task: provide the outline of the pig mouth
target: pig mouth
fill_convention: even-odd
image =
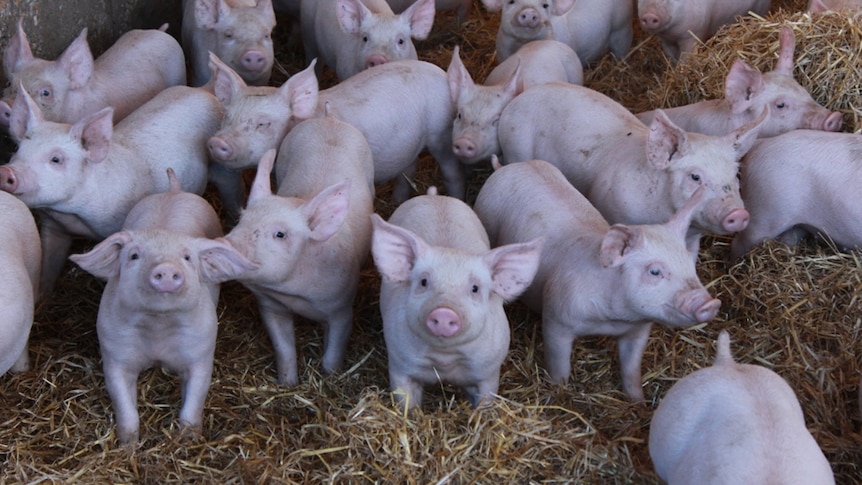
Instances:
[[[667,318],[666,323],[674,325],[689,326],[698,323],[698,320],[695,314],[686,312],[673,305],[665,302],[662,306],[664,308]]]

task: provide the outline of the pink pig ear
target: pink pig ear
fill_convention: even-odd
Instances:
[[[667,169],[671,164],[674,158],[678,154],[684,155],[688,150],[688,144],[686,132],[673,123],[661,109],[655,111],[655,115],[650,126],[647,143],[647,158],[657,169],[662,170]]]
[[[257,167],[256,174],[251,187],[248,199],[249,203],[255,200],[273,195],[270,177],[276,156],[276,149],[269,149],[263,155]]]
[[[601,244],[600,251],[599,260],[603,267],[616,267],[620,265],[624,262],[627,255],[633,250],[639,249],[644,246],[643,230],[635,226],[628,226],[620,224],[616,224],[611,227],[604,237]]]
[[[692,195],[689,199],[672,217],[666,225],[679,235],[683,239],[685,239],[693,216],[695,212],[701,205],[705,197],[706,189],[704,186],[700,186]]]
[[[310,118],[314,113],[317,107],[319,91],[319,83],[314,70],[317,60],[313,59],[305,69],[294,75],[278,89],[278,96],[282,103],[288,107],[290,116],[299,120]]]
[[[259,269],[259,264],[251,261],[224,240],[215,240],[200,238],[195,240],[199,255],[201,276],[204,281],[211,283],[220,283],[237,278],[245,273]]]
[[[190,0],[194,2],[194,17],[196,25],[201,28],[208,30],[214,29],[219,22],[223,20],[223,17],[230,14],[230,7],[222,0]]]
[[[85,27],[76,39],[67,47],[58,60],[59,64],[67,74],[71,82],[70,89],[80,89],[88,84],[94,69],[94,59],[87,41],[87,30]]]
[[[28,63],[34,59],[29,42],[23,27],[22,19],[19,18],[17,25],[17,34],[11,38],[4,52],[3,63],[4,71],[8,79],[12,79],[12,74],[18,70],[22,65]]]
[[[311,232],[310,236],[314,241],[323,242],[332,237],[345,222],[349,206],[349,180],[330,186],[323,190],[299,208],[306,219]]]
[[[762,91],[764,87],[763,76],[761,72],[751,67],[743,61],[737,60],[733,64],[725,79],[725,99],[730,103],[732,112],[738,114],[747,110],[754,104],[754,100]]]
[[[544,239],[540,238],[524,243],[504,245],[494,249],[484,256],[484,260],[491,270],[494,292],[507,301],[514,299],[526,290],[531,283],[539,267],[541,251]]]
[[[377,214],[371,215],[373,229],[372,238],[372,254],[374,262],[382,276],[392,282],[405,282],[409,280],[411,272],[418,259],[427,252],[427,244],[419,237],[410,231],[385,221]]]
[[[792,76],[794,71],[795,61],[794,55],[795,49],[795,36],[791,27],[785,25],[781,27],[779,34],[779,57],[774,69],[784,75]]]
[[[233,100],[238,98],[241,90],[247,86],[245,82],[235,71],[222,61],[213,53],[209,51],[209,66],[212,74],[213,82],[213,92],[217,99],[224,105],[230,105]]]
[[[361,0],[338,0],[336,4],[337,18],[342,29],[348,34],[359,35],[362,22],[367,17],[372,15],[372,12],[365,6]]]
[[[122,231],[113,234],[95,246],[89,252],[82,254],[72,255],[68,258],[77,264],[86,271],[99,278],[107,280],[120,274],[120,263],[119,258],[122,248],[127,245],[132,241],[132,236],[130,232]]]
[[[411,37],[418,40],[423,40],[427,38],[432,28],[435,15],[435,0],[417,0],[400,14],[402,18],[406,18],[410,24],[411,30]]]
[[[107,107],[77,122],[71,127],[70,134],[80,140],[82,146],[87,152],[87,162],[98,163],[105,159],[110,149],[113,131],[113,108]]]
[[[44,121],[44,117],[42,111],[19,81],[18,86],[18,93],[13,104],[10,119],[9,133],[16,142],[23,140],[27,133]]]
[[[457,103],[459,97],[462,90],[474,87],[474,81],[460,59],[459,50],[459,46],[456,45],[453,50],[452,58],[447,69],[447,78],[449,86],[451,99],[453,103]]]

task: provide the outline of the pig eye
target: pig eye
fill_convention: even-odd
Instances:
[[[51,95],[51,91],[47,89],[42,89],[39,94],[40,94],[41,97],[50,97]]]
[[[56,164],[60,164],[61,162],[61,161],[60,157],[55,155],[51,157],[50,162]]]
[[[283,239],[287,236],[286,235],[285,233],[281,231],[277,231],[274,235],[274,236],[279,239]]]
[[[456,118],[459,120],[463,119],[462,118],[462,116],[461,112],[459,112],[456,114]]]
[[[267,128],[271,125],[271,122],[260,122],[257,127],[260,129]]]
[[[368,36],[366,35],[367,36],[363,36],[362,41],[364,42],[368,42]]]
[[[693,173],[690,176],[692,181],[696,182],[700,182],[701,181],[701,177],[699,174]]]
[[[786,103],[782,102],[780,102],[776,104],[776,108],[781,109],[782,109],[786,107]]]
[[[139,259],[139,254],[135,252],[134,252],[130,254],[130,258],[129,259],[134,261]]]
[[[649,274],[652,276],[658,277],[662,276],[662,272],[659,268],[653,267],[652,266],[649,270]]]
[[[191,256],[189,254],[185,254],[187,255],[184,255],[184,260],[189,261],[191,261]]]
[[[473,285],[472,288],[472,293],[478,293],[479,289],[478,285]]]
[[[548,9],[549,8],[549,4],[547,3],[543,3],[542,7],[545,9]]]
[[[231,39],[233,38],[233,34],[231,31],[228,31],[224,32],[224,37],[227,39]]]
[[[399,38],[398,41],[397,41],[399,45],[403,45],[405,42],[406,41],[402,38]]]
[[[421,278],[420,285],[423,287],[427,287],[428,283],[427,278],[423,278],[422,280]]]

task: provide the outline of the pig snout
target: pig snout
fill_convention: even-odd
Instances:
[[[645,31],[653,31],[658,30],[661,26],[661,18],[657,14],[650,12],[641,15],[639,20],[642,27]]]
[[[457,333],[461,327],[461,320],[457,313],[448,308],[440,307],[432,311],[428,316],[426,320],[426,325],[432,334],[439,337],[451,337]]]
[[[241,57],[240,62],[243,69],[252,72],[259,72],[265,69],[267,64],[267,57],[260,50],[249,50]]]
[[[746,209],[738,208],[732,211],[722,219],[722,227],[726,232],[731,233],[739,232],[745,229],[748,225],[750,217],[749,213]]]
[[[213,136],[208,141],[207,145],[211,155],[215,160],[222,161],[227,161],[233,159],[234,155],[234,151],[230,143],[229,143],[224,139],[217,136]]]
[[[0,190],[10,193],[14,194],[18,187],[18,180],[14,171],[9,167],[4,165],[0,167]]]
[[[379,55],[374,55],[369,57],[366,61],[366,68],[370,68],[384,64],[387,62],[387,58],[385,56],[377,54]]]
[[[675,308],[685,315],[694,322],[701,323],[711,321],[717,314],[721,304],[720,300],[714,298],[704,289],[701,287],[682,292],[678,295],[677,300],[674,304]],[[692,284],[692,287],[701,285],[698,284]]]
[[[471,159],[475,157],[477,153],[477,148],[475,143],[467,137],[460,137],[453,142],[453,151],[456,157],[464,159]]]
[[[517,26],[528,28],[536,28],[542,23],[542,19],[538,11],[532,8],[525,8],[519,12],[514,21]]]
[[[837,112],[832,112],[823,122],[820,128],[824,131],[836,132],[841,130],[843,123],[843,118],[841,113]],[[0,105],[0,109],[2,109],[2,105]]]
[[[149,278],[149,282],[153,289],[161,293],[172,293],[177,291],[183,286],[185,279],[183,272],[174,263],[161,263],[154,268],[150,273]]]
[[[3,99],[0,103],[0,126],[9,127],[10,125],[12,111],[10,103]]]

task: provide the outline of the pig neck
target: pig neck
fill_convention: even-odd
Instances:
[[[752,109],[747,110],[737,114],[733,113],[730,103],[724,99],[717,99],[713,100],[706,100],[687,105],[666,109],[664,111],[672,121],[684,130],[715,136],[720,136],[728,133],[755,119],[757,115]]]

